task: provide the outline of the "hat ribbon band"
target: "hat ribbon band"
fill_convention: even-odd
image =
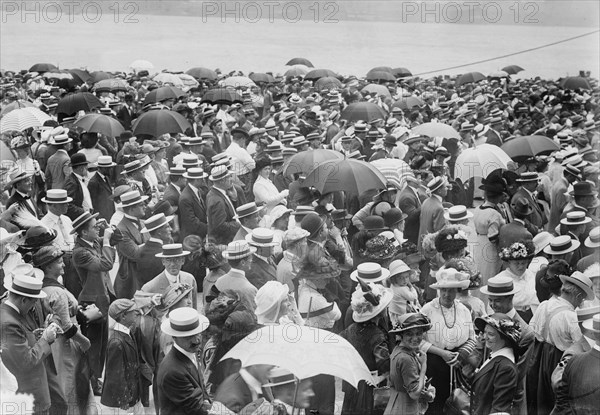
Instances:
[[[360,271],[357,272],[359,278],[367,280],[374,279],[381,277],[382,273],[381,269],[380,268],[377,272],[365,274]]]
[[[559,245],[551,245],[551,249],[555,250],[556,251],[561,251],[567,249],[569,249],[572,245],[572,241],[570,238],[569,241],[563,244]]]
[[[292,374],[288,374],[284,375],[270,378],[270,383],[275,384],[284,383],[295,382],[296,380],[295,376]]]
[[[20,286],[13,282],[12,287],[14,290],[27,294],[37,295],[40,293],[41,289],[32,289],[25,287]]]
[[[449,216],[450,219],[459,219],[467,216],[467,212],[466,211],[462,211],[459,213],[450,213]]]
[[[515,287],[511,284],[510,286],[504,286],[498,287],[490,285],[488,285],[488,291],[491,293],[496,293],[500,294],[509,292],[513,290],[514,288]]]
[[[200,323],[199,319],[198,319],[193,322],[188,324],[178,324],[171,321],[170,323],[170,327],[174,330],[182,332],[189,331],[193,330],[199,327]]]

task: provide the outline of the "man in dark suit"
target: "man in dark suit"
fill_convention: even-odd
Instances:
[[[419,237],[418,235],[420,220],[420,215],[422,203],[426,198],[418,191],[420,185],[418,179],[411,177],[407,177],[407,184],[402,190],[399,195],[398,202],[398,207],[408,216],[405,222],[404,237],[416,245]]]
[[[513,201],[511,207],[514,217],[512,222],[502,225],[499,230],[499,249],[505,248],[516,242],[527,241],[533,241],[533,236],[527,226],[526,219],[533,211],[533,209],[525,198],[518,198]],[[530,229],[532,227],[530,223],[529,225]],[[536,231],[534,227],[532,230]]]
[[[46,167],[45,173],[46,185],[47,189],[63,188],[67,178],[70,175],[71,171],[69,164],[70,160],[68,153],[72,146],[72,139],[67,136],[69,135],[65,133],[52,137],[48,143],[57,149],[53,155],[49,157]]]
[[[256,228],[245,238],[248,244],[256,248],[250,268],[245,277],[259,290],[267,281],[277,281],[277,267],[273,259],[274,248],[277,243],[273,241],[274,234],[272,230],[264,228]]]
[[[91,178],[88,183],[88,188],[92,201],[94,211],[99,213],[99,217],[109,221],[115,212],[115,205],[111,198],[113,189],[110,179],[111,178],[113,167],[117,165],[112,160],[111,156],[99,156],[97,163],[98,170]]]
[[[182,167],[175,166],[170,168],[169,175],[169,182],[165,189],[163,195],[163,199],[169,202],[172,206],[177,207],[179,204],[179,198],[187,182],[185,177],[182,176],[186,173],[186,169]]]
[[[140,250],[142,245],[149,237],[141,233],[142,225],[140,220],[145,216],[145,202],[149,196],[143,196],[136,190],[129,192],[121,195],[121,205],[125,215],[117,227],[122,236],[122,240],[117,244],[117,251],[119,255],[120,264],[114,284],[115,293],[117,298],[133,298],[134,292],[142,286],[137,279],[137,266],[140,259]]]
[[[181,222],[181,237],[182,241],[187,235],[197,235],[205,239],[208,230],[205,197],[205,180],[208,174],[204,173],[203,168],[190,168],[184,175],[188,182],[179,199],[179,211]]]
[[[521,174],[517,180],[517,182],[520,186],[512,198],[510,203],[513,204],[518,198],[523,198],[528,201],[529,204],[533,209],[532,213],[527,218],[531,224],[541,230],[547,222],[547,218],[538,202],[537,198],[534,193],[538,186],[539,178],[538,173],[532,172],[526,172]]]
[[[169,244],[174,243],[171,234],[171,228],[169,224],[173,219],[173,216],[166,217],[162,212],[144,221],[144,228],[142,232],[148,234],[149,238],[142,246],[140,250],[140,258],[137,264],[137,279],[142,286],[151,280],[157,275],[161,273],[164,269],[161,259],[154,256],[161,252],[164,244]]]
[[[262,388],[263,384],[267,383],[268,373],[274,367],[270,365],[254,365],[242,369],[237,373],[229,375],[218,387],[214,398],[215,402],[220,402],[230,410],[237,413],[247,405],[259,398],[264,396],[268,396]]]
[[[447,193],[447,182],[445,178],[441,176],[438,176],[431,180],[427,185],[432,195],[424,201],[421,208],[420,218],[419,239],[421,240],[427,234],[436,232],[443,228],[446,224],[444,216],[443,200]],[[420,242],[417,246],[421,247]]]
[[[202,368],[197,358],[197,354],[203,344],[201,334],[209,325],[208,319],[200,314],[194,309],[190,307],[184,307],[173,310],[161,326],[162,331],[173,338],[175,344],[164,358],[159,367],[156,380],[158,387],[160,410],[161,415],[206,415],[211,406],[203,379]]]
[[[72,172],[67,179],[65,183],[65,188],[69,197],[73,199],[69,204],[66,215],[72,220],[80,216],[85,211],[92,211],[93,209],[91,195],[84,180],[88,175],[88,162],[84,154],[76,153],[71,158],[71,166]]]
[[[226,245],[232,241],[240,227],[240,223],[234,219],[236,206],[229,197],[227,192],[233,188],[233,181],[232,172],[228,170],[225,165],[214,167],[209,178],[214,184],[207,194],[207,206],[208,234],[214,241],[217,245]]]
[[[133,106],[133,96],[127,93],[124,98],[125,102],[121,107],[117,113],[117,118],[123,126],[125,130],[131,130],[131,126],[132,122],[136,116]]]
[[[40,328],[40,321],[33,316],[39,299],[47,297],[42,290],[42,281],[30,276],[15,274],[11,284],[5,288],[9,291],[8,297],[0,304],[0,326],[2,334],[1,342],[2,350],[2,360],[7,369],[15,376],[18,384],[17,392],[33,395],[35,413],[46,414],[61,414],[59,406],[66,412],[65,399],[51,390],[46,366],[48,357],[52,360],[50,346],[56,339],[59,327],[54,322],[42,331],[41,336],[37,340],[34,331]]]
[[[31,195],[33,183],[31,174],[15,169],[10,173],[9,178],[10,180],[6,187],[12,186],[14,189],[14,193],[8,200],[6,204],[7,209],[16,204],[21,208],[27,211],[37,218],[38,214],[37,208],[35,204],[31,199]]]

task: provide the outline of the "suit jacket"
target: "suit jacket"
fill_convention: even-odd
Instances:
[[[94,211],[99,213],[99,217],[110,221],[110,219],[115,212],[115,207],[114,203],[110,197],[113,191],[112,186],[103,179],[98,174],[94,174],[88,183],[88,189],[90,193],[94,210]]]
[[[104,405],[110,407],[133,407],[140,399],[140,369],[139,354],[137,346],[133,338],[129,335],[120,331],[114,330],[108,341],[107,346],[106,361],[102,394],[100,402]]]
[[[142,291],[150,293],[155,293],[164,294],[171,284],[167,278],[164,270],[148,282],[141,287]],[[197,283],[195,279],[192,274],[180,270],[180,282],[192,286],[192,292],[191,290],[193,307],[196,308],[197,306]]]
[[[17,204],[32,214],[36,217],[39,217],[39,213],[37,209],[36,205],[32,199],[28,199],[22,196],[19,192],[15,191],[13,195],[9,198],[6,204],[6,208],[8,208],[14,204]],[[27,200],[31,201],[31,205],[29,202],[28,204]]]
[[[277,274],[276,265],[265,262],[262,258],[260,258],[255,255],[249,271],[246,273],[246,277],[250,283],[259,289],[268,281],[277,281]]]
[[[188,184],[181,193],[179,200],[179,211],[181,234],[181,239],[183,239],[189,235],[199,235],[202,239],[206,237],[208,228],[207,223],[207,219],[206,206],[202,196],[199,198]]]
[[[164,192],[163,195],[163,200],[167,200],[171,205],[171,206],[178,207],[179,205],[179,198],[181,193],[177,190],[173,184],[169,183],[166,187]]]
[[[503,356],[499,356],[494,358],[489,362],[475,374],[472,383],[471,408],[471,413],[475,415],[486,415],[499,412],[512,413],[511,410],[514,396],[517,390],[518,381],[516,365],[507,358]]]
[[[46,359],[51,355],[50,344],[45,340],[41,339],[37,342],[32,331],[39,326],[33,326],[32,323],[11,307],[3,302],[0,306],[0,325],[2,336],[1,340],[2,352],[2,362],[11,373],[16,377],[18,384],[17,393],[33,394],[35,410],[45,410],[49,408],[51,403],[48,379],[45,364]]]
[[[131,126],[132,122],[135,117],[135,113],[124,105],[123,104],[117,113],[117,118],[121,123],[125,129],[126,130],[131,130]]]
[[[252,395],[248,386],[242,377],[239,372],[228,376],[219,386],[215,394],[214,400],[223,403],[227,408],[236,413],[240,412],[246,405],[252,402]]]
[[[68,204],[68,209],[66,214],[71,220],[75,220],[78,217],[85,212],[83,208],[83,202],[84,198],[83,191],[81,183],[74,173],[71,173],[67,179],[65,183],[65,190],[67,190],[67,195],[74,200]]]
[[[536,199],[531,196],[528,191],[521,187],[520,187],[513,196],[511,200],[511,206],[517,198],[523,198],[527,200],[532,208],[533,206],[533,211],[527,219],[535,226],[540,230],[547,221],[546,215],[544,214],[543,210]]]
[[[142,285],[150,281],[164,270],[164,266],[161,259],[156,257],[155,255],[162,252],[162,242],[158,242],[154,240],[148,240],[140,247],[140,258],[137,264],[137,272],[136,279]]]
[[[575,356],[569,360],[564,369],[562,380],[556,392],[556,402],[552,415],[567,414],[599,414],[598,403],[600,400],[600,372],[598,368],[600,365],[600,351],[593,348],[585,353]]]
[[[499,248],[501,249],[507,247],[516,242],[525,241],[532,241],[533,237],[531,233],[526,229],[525,225],[521,223],[516,220],[507,224],[501,226],[499,230]]]
[[[424,201],[421,208],[420,217],[419,237],[421,240],[423,236],[427,234],[437,232],[445,226],[446,222],[444,216],[444,211],[442,203],[437,197],[432,195]]]
[[[563,209],[568,202],[567,196],[564,194],[567,192],[569,184],[567,180],[563,176],[554,183],[551,189],[550,200],[550,212],[549,225],[548,229],[552,232],[559,223]]]
[[[109,274],[109,272],[113,267],[115,256],[115,248],[102,245],[102,240],[97,239],[92,246],[78,237],[75,242],[72,261],[77,272],[82,286],[82,289],[77,299],[81,303],[95,304],[105,317],[108,315],[108,308],[110,304],[110,296],[114,294]]]
[[[137,279],[138,274],[137,269],[137,265],[140,260],[140,254],[141,246],[148,238],[142,234],[134,222],[129,217],[124,217],[117,227],[121,232],[124,239],[117,244],[117,251],[119,255],[120,264],[116,278],[114,282],[114,290],[117,298],[133,298],[134,292],[142,286]]]
[[[248,236],[248,231],[242,226],[240,226],[240,227],[235,235],[232,240],[233,241],[240,240],[244,240],[246,236],[247,234]]]
[[[63,151],[58,151],[48,158],[45,173],[46,183],[47,189],[57,189],[55,188],[63,189],[66,181],[71,172],[69,155]]]
[[[189,358],[174,347],[173,347],[164,358],[159,367],[156,381],[158,388],[158,395],[160,406],[160,413],[163,415],[205,415],[209,412],[202,408],[203,401],[208,399],[205,385],[199,371]]]
[[[410,215],[414,211],[421,207],[422,203],[415,191],[407,186],[400,192],[398,202],[398,206],[404,214]]]
[[[208,229],[208,236],[214,239],[214,242],[219,245],[226,245],[232,241],[241,225],[233,218],[235,214],[233,202],[229,203],[223,193],[219,190],[213,187],[209,191],[206,198]]]

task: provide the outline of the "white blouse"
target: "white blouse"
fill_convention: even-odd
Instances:
[[[441,307],[438,297],[423,306],[421,313],[427,316],[431,321],[432,327],[425,335],[425,340],[435,346],[442,349],[451,350],[455,349],[463,345],[466,341],[475,336],[470,310],[456,299],[452,308]]]

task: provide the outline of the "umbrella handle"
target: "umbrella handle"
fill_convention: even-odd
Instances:
[[[306,318],[305,320],[307,321],[310,317],[310,313],[312,304],[313,297],[311,296],[309,300],[308,311],[307,309]]]

